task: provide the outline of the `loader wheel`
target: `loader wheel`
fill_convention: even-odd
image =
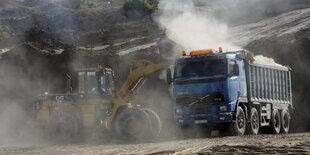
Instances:
[[[281,117],[281,133],[287,134],[289,132],[290,126],[290,115],[288,111],[289,110],[282,110]]]
[[[252,108],[251,110],[250,117],[250,123],[248,127],[247,125],[247,131],[246,131],[248,134],[257,135],[259,131],[260,123],[259,116],[257,111],[256,108]]]
[[[230,134],[234,136],[237,136],[244,135],[246,127],[246,117],[243,109],[239,106],[238,107],[236,113],[236,118],[235,122],[231,123],[229,126]]]
[[[154,139],[159,136],[159,135],[161,131],[161,122],[160,118],[156,112],[152,110],[147,108],[143,108],[142,110],[144,110],[149,116],[151,120],[150,133],[149,139]]]
[[[45,134],[48,139],[53,143],[57,143],[64,144],[73,142],[77,140],[78,140],[80,131],[81,129],[81,124],[78,119],[73,116],[73,115],[66,112],[60,111],[55,111],[51,116],[49,120],[46,125]]]
[[[147,139],[150,129],[151,131],[150,124],[151,120],[148,114],[143,110],[136,108],[127,108],[120,112],[116,117],[114,121],[114,130],[117,136],[122,140],[129,142],[134,142],[141,141]]]
[[[278,134],[280,133],[281,123],[281,117],[278,110],[274,109],[276,110],[273,110],[271,121],[271,130],[273,134]]]

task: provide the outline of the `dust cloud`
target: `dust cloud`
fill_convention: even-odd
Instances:
[[[192,0],[181,0],[183,1],[175,0],[162,0],[159,4],[159,9],[157,15],[155,19],[166,33],[167,37],[188,51],[189,50],[193,50],[209,48],[218,49],[218,47],[225,47],[225,49],[238,49],[228,40],[229,34],[227,25],[217,20],[206,10],[198,8]]]
[[[36,130],[35,128],[31,128],[29,122],[28,122],[30,117],[28,112],[25,110],[26,109],[19,104],[21,103],[14,103],[14,101],[8,100],[1,100],[0,102],[1,106],[0,117],[0,146],[3,145],[11,145],[38,144],[43,142],[42,138],[42,134],[40,130]]]
[[[251,0],[247,1],[241,0],[231,1],[227,0],[209,1],[187,0],[162,0],[159,4],[159,10],[154,18],[165,32],[165,33],[168,38],[179,46],[182,46],[177,50],[186,49],[186,51],[209,48],[218,49],[218,47],[223,47],[224,51],[228,51],[239,50],[245,48],[235,44],[235,37],[239,37],[230,33],[232,26],[237,24],[233,22],[246,23],[251,22],[274,15],[275,15],[293,8],[291,6],[289,1]],[[256,62],[277,66],[282,66],[272,59],[259,55],[260,56],[255,56]],[[231,21],[231,19],[235,19],[235,21]]]
[[[37,83],[33,82],[26,76],[25,72],[11,65],[9,65],[0,60],[0,97],[0,145],[12,145],[33,144],[42,143],[41,137],[42,133],[38,130],[32,127],[29,121],[31,117],[31,108],[30,104],[32,100],[31,94],[35,92],[35,88],[39,88],[38,87]]]

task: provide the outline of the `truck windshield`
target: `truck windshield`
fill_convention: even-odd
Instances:
[[[210,60],[197,61],[180,63],[176,65],[175,72],[175,78],[188,77],[207,77],[217,75],[226,75],[227,69],[226,65],[226,61],[223,59],[212,60],[208,59]]]

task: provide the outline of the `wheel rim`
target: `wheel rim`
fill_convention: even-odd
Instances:
[[[257,113],[254,113],[252,117],[252,122],[251,120],[252,124],[252,127],[253,131],[257,132],[256,131],[258,130],[259,126],[259,121]]]
[[[237,126],[239,130],[242,130],[245,126],[245,119],[244,121],[245,118],[243,113],[241,112],[240,111],[237,117]]]

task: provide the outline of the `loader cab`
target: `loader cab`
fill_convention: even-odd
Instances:
[[[97,68],[78,69],[77,72],[76,70],[78,77],[78,86],[77,90],[78,94],[89,95],[96,95],[111,96],[114,90],[113,71],[109,68],[105,68],[99,67]]]

